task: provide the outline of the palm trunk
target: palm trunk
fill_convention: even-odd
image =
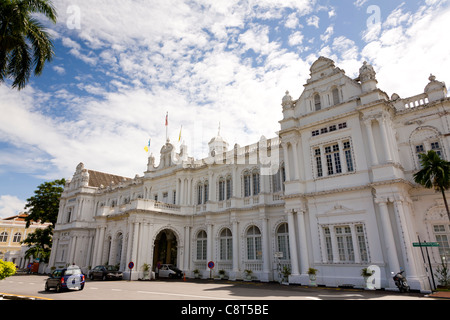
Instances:
[[[449,218],[450,221],[450,212],[447,201],[445,194],[445,189],[442,187],[440,188],[441,190],[444,201],[445,206],[446,208],[447,214]]]

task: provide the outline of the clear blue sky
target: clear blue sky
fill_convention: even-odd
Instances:
[[[276,135],[281,117],[281,99],[287,89],[297,99],[309,74],[309,66],[321,55],[331,58],[351,77],[356,77],[359,68],[365,59],[375,67],[380,88],[390,95],[395,92],[404,97],[422,93],[431,72],[438,80],[450,82],[450,46],[447,36],[450,25],[450,9],[448,0],[396,1],[347,0],[343,1],[257,0],[184,1],[180,0],[148,1],[123,1],[53,0],[59,17],[57,25],[47,24],[54,40],[56,57],[46,67],[43,75],[33,79],[25,90],[18,92],[3,83],[0,87],[0,217],[10,216],[22,210],[26,201],[40,183],[63,177],[70,180],[78,162],[83,162],[87,168],[130,177],[144,174],[148,156],[143,148],[151,137],[151,151],[159,162],[159,151],[165,140],[164,115],[169,112],[169,137],[178,149],[178,135],[183,125],[182,136],[189,148],[189,153],[197,158],[205,156],[207,143],[216,133],[220,121],[222,135],[231,145],[254,143],[263,135],[269,138]]]

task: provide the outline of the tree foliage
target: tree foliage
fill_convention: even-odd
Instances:
[[[431,150],[426,153],[420,154],[420,162],[422,169],[413,175],[414,181],[420,184],[426,188],[433,188],[437,191],[441,192],[449,219],[450,219],[450,213],[446,197],[445,192],[450,186],[450,162],[447,161],[441,158],[434,150]]]
[[[14,263],[1,260],[0,261],[0,280],[2,280],[6,278],[15,274],[16,272],[16,267]]]
[[[13,79],[12,88],[23,89],[28,81],[34,67],[34,75],[41,75],[46,61],[51,61],[54,54],[54,47],[49,35],[43,26],[33,15],[37,13],[43,15],[55,24],[57,15],[55,9],[49,0],[0,0],[0,83],[4,82],[8,77]]]
[[[25,253],[26,257],[34,256],[34,258],[38,258],[45,262],[48,262],[50,255],[52,244],[52,238],[53,230],[56,224],[59,210],[59,203],[61,195],[64,189],[65,179],[61,179],[48,182],[46,182],[38,186],[34,196],[27,199],[27,203],[24,209],[29,209],[29,215],[25,218],[27,229],[32,221],[39,221],[43,223],[51,222],[51,225],[44,229],[36,229],[34,233],[29,233],[22,243],[28,245],[29,249]]]
[[[38,186],[37,190],[34,191],[34,196],[27,199],[27,203],[24,209],[29,209],[27,218],[25,219],[27,223],[25,227],[29,227],[31,221],[40,221],[44,223],[48,222],[52,223],[51,229],[53,229],[56,223],[59,209],[59,203],[61,195],[64,189],[65,179],[56,180],[49,182],[45,182]]]

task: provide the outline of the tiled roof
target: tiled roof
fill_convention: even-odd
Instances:
[[[105,187],[109,186],[113,181],[116,185],[125,180],[126,181],[131,180],[130,178],[114,175],[97,171],[92,170],[88,170],[89,174],[89,186],[96,187],[100,187],[101,184]]]

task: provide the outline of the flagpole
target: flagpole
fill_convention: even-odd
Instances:
[[[168,111],[166,114],[166,120],[165,124],[166,128],[166,144],[168,141]]]

